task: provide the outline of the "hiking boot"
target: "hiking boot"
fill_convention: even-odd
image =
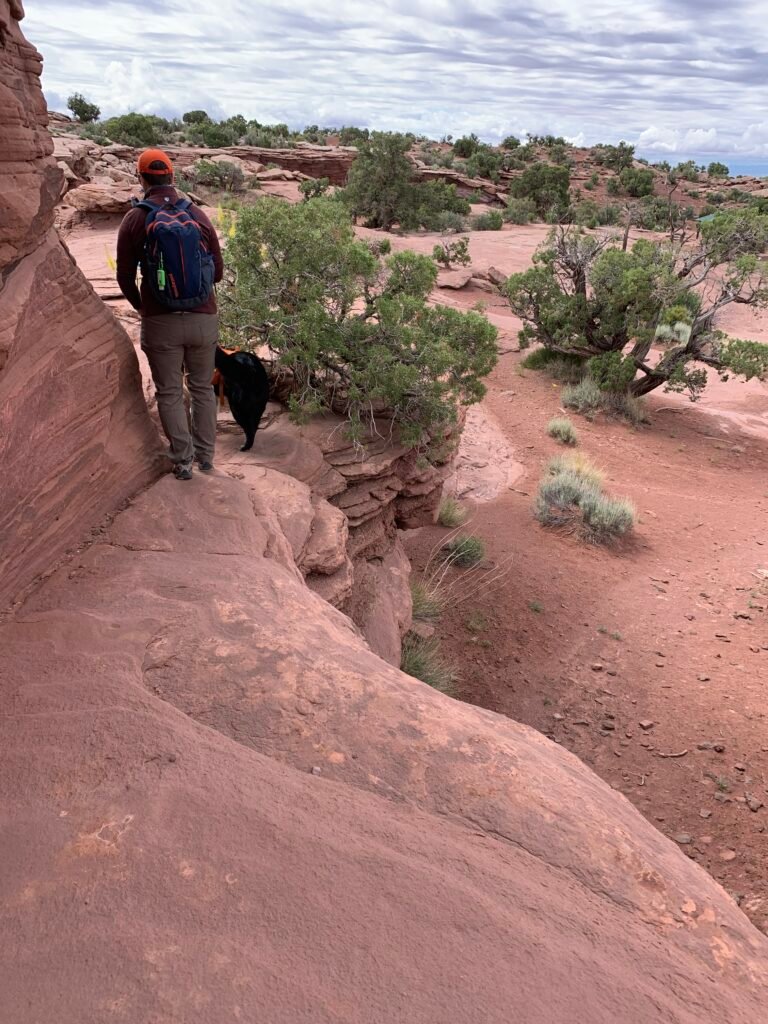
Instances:
[[[192,471],[191,466],[183,464],[177,464],[174,468],[174,476],[179,480],[192,480]]]
[[[202,472],[209,473],[214,470],[214,465],[211,461],[205,460],[198,460],[198,467]]]

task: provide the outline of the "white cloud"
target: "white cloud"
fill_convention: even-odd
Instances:
[[[768,48],[768,23],[760,0],[733,0],[725,7],[717,0],[651,0],[629,7],[621,0],[593,0],[587,7],[570,0],[530,0],[524,5],[502,0],[383,0],[373,6],[350,0],[314,7],[301,0],[215,0],[29,0],[25,31],[45,56],[44,86],[56,101],[78,90],[99,104],[106,115],[133,110],[178,114],[193,107],[291,124],[352,122],[380,128],[411,129],[434,136],[474,131],[493,142],[510,133],[552,133],[588,143],[636,140],[640,150],[692,154],[704,152],[764,153],[764,56]]]
[[[685,130],[651,126],[641,132],[634,142],[638,150],[660,153],[682,154],[697,153],[712,153],[719,152],[720,148],[717,129],[713,128],[706,129],[700,128]]]

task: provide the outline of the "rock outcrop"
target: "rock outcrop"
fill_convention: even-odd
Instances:
[[[294,448],[312,484],[262,466],[262,481],[198,475],[187,485],[166,477],[141,492],[88,546],[54,569],[60,551],[148,479],[148,423],[131,350],[49,229],[60,178],[42,129],[37,59],[18,32],[19,3],[0,0],[0,126],[11,126],[13,160],[0,162],[0,196],[15,219],[2,221],[3,325],[13,324],[0,379],[3,413],[0,479],[14,484],[1,495],[4,593],[18,595],[35,572],[53,570],[0,627],[0,956],[0,1020],[14,1022],[177,1024],[260,1020],[275,1024],[505,1024],[512,1019],[532,1024],[756,1024],[768,998],[768,943],[713,881],[573,756],[529,728],[444,697],[384,663],[369,650],[350,619],[311,591],[304,580],[345,558],[353,538],[371,554],[372,497],[397,518],[414,514],[430,481],[408,483],[402,459],[370,449],[368,470],[329,436]],[[350,517],[330,503],[359,486]],[[416,493],[391,497],[393,476]],[[79,461],[72,456],[70,431],[82,441]],[[22,402],[21,380],[31,382],[31,406]],[[393,575],[402,568],[384,554],[381,565]],[[119,456],[105,442],[106,434],[120,441]],[[41,302],[38,281],[57,301]]]
[[[713,881],[578,760],[529,728],[446,698],[387,666],[366,648],[346,618],[308,590],[292,565],[290,544],[268,514],[257,513],[244,483],[221,476],[195,478],[187,488],[166,477],[136,500],[95,544],[53,575],[0,631],[4,660],[0,746],[3,940],[14,948],[0,995],[0,1018],[19,1024],[54,1019],[63,1024],[110,1018],[131,1023],[246,1020],[421,1024],[525,1021],[529,1024],[754,1024],[768,994],[768,943]]]
[[[61,173],[53,159],[45,106],[39,86],[40,57],[19,32],[20,4],[0,3],[0,138],[0,382],[0,606],[87,534],[90,527],[156,475],[156,440],[138,385],[138,366],[130,341],[84,279],[53,230],[54,208],[61,192]]]
[[[312,591],[351,616],[374,651],[391,664],[400,665],[400,641],[412,624],[408,561],[399,538],[399,528],[407,529],[434,522],[448,466],[421,466],[415,454],[398,445],[388,423],[379,423],[381,436],[368,436],[355,446],[345,439],[343,419],[331,415],[316,417],[303,427],[294,426],[285,415],[276,414],[265,431],[259,432],[252,452],[239,453],[240,429],[220,436],[217,460],[250,487],[256,506],[266,515],[263,494],[269,494],[281,528],[289,540],[294,560]]]

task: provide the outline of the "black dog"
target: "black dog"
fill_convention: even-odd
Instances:
[[[223,382],[224,394],[227,399],[235,421],[241,426],[245,433],[246,443],[242,446],[241,451],[250,450],[253,446],[255,435],[269,398],[269,382],[267,373],[259,358],[251,353],[240,351],[229,353],[217,345],[215,356],[215,366]]]

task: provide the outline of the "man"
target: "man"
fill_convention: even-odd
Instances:
[[[136,172],[144,190],[144,198],[123,219],[117,239],[117,283],[123,295],[141,315],[141,346],[148,359],[156,391],[160,419],[170,446],[169,454],[177,479],[190,480],[195,459],[203,472],[213,471],[216,423],[216,397],[211,385],[218,334],[218,320],[214,284],[222,279],[223,263],[218,238],[210,221],[202,210],[180,195],[173,186],[173,165],[165,152],[150,148],[139,155]],[[191,400],[191,432],[184,401],[183,384],[185,372]],[[140,264],[142,271],[141,290],[136,285],[136,270]]]

